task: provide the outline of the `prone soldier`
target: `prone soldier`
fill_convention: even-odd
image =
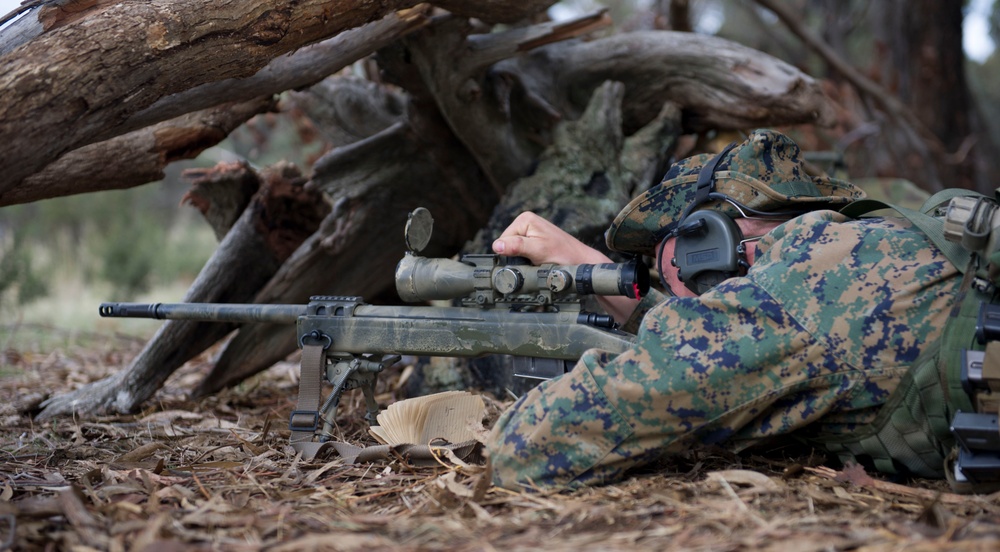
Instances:
[[[738,450],[767,440],[795,435],[848,460],[865,462],[883,472],[931,477],[964,476],[946,465],[956,446],[951,423],[956,414],[976,409],[961,384],[959,352],[975,347],[969,325],[982,303],[993,300],[995,287],[983,270],[988,266],[940,238],[940,221],[932,210],[900,216],[857,216],[882,205],[867,205],[860,190],[845,181],[807,174],[797,145],[781,133],[758,129],[743,142],[715,155],[699,155],[674,164],[659,185],[633,200],[615,219],[605,237],[610,250],[653,258],[667,296],[653,292],[640,301],[609,297],[604,305],[637,339],[629,350],[619,355],[592,349],[564,376],[545,382],[519,399],[497,422],[487,443],[495,484],[505,487],[575,487],[615,482],[631,469],[698,443],[719,444]],[[582,263],[607,262],[607,258],[538,216],[524,212],[492,244],[497,253],[524,256],[535,262]]]

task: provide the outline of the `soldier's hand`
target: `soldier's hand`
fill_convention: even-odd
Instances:
[[[497,254],[526,257],[534,264],[553,263],[563,265],[591,264],[612,262],[609,258],[602,253],[584,244],[549,221],[531,212],[525,212],[520,214],[492,245],[493,251]]]
[[[531,212],[525,212],[520,214],[492,245],[494,253],[510,256],[519,256],[528,258],[532,264],[552,263],[562,265],[595,264],[613,262],[606,255],[586,245],[547,220]],[[625,323],[639,301],[622,296],[598,297],[598,299],[608,313],[613,315],[619,323]]]

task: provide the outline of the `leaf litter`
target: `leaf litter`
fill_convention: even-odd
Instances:
[[[567,492],[515,492],[490,486],[485,465],[442,454],[437,466],[412,466],[402,456],[371,464],[351,465],[334,456],[305,462],[288,447],[287,415],[294,409],[298,368],[294,360],[283,362],[236,387],[194,402],[186,394],[210,368],[211,350],[176,372],[141,413],[36,422],[31,417],[44,397],[69,391],[123,369],[142,346],[137,341],[118,339],[108,345],[39,354],[8,348],[0,357],[0,550],[234,550],[306,551],[311,550],[596,550],[647,549],[749,551],[972,551],[1000,549],[1000,495],[955,495],[943,481],[887,481],[856,466],[842,469],[812,451],[792,447],[734,453],[705,447],[655,465],[618,484]],[[342,398],[340,430],[345,441],[365,446],[375,444],[363,419],[363,397],[355,390]],[[400,371],[391,370],[381,381],[378,398],[383,407],[400,398]],[[508,404],[486,395],[487,409],[496,413]]]

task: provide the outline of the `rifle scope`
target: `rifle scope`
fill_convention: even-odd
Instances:
[[[413,302],[471,297],[482,303],[491,301],[483,298],[489,296],[507,299],[518,296],[555,297],[570,294],[620,296],[640,298],[649,291],[649,270],[638,258],[625,263],[585,264],[564,266],[552,264],[533,266],[525,259],[486,254],[462,256],[461,261],[437,258],[429,258],[408,254],[398,263],[396,271],[396,287],[401,300]]]

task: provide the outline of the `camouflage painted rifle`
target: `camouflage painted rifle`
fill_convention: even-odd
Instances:
[[[417,256],[429,241],[432,221],[424,208],[411,212],[406,231],[407,253],[397,266],[395,277],[397,292],[403,301],[418,302],[459,299],[462,306],[379,306],[366,304],[359,296],[316,296],[306,305],[178,303],[174,304],[105,303],[100,306],[101,317],[128,317],[219,322],[296,324],[302,355],[299,402],[289,421],[294,441],[330,438],[342,392],[360,387],[365,395],[368,421],[374,423],[378,408],[374,395],[377,374],[400,359],[400,355],[475,357],[488,354],[513,355],[516,376],[547,379],[562,373],[591,347],[618,353],[632,346],[634,335],[618,331],[611,316],[583,311],[579,296],[588,294],[639,297],[649,290],[649,271],[639,262],[567,266],[549,265],[531,266],[526,260],[489,254],[463,256],[460,261]],[[320,406],[320,388],[324,379],[334,387]]]

